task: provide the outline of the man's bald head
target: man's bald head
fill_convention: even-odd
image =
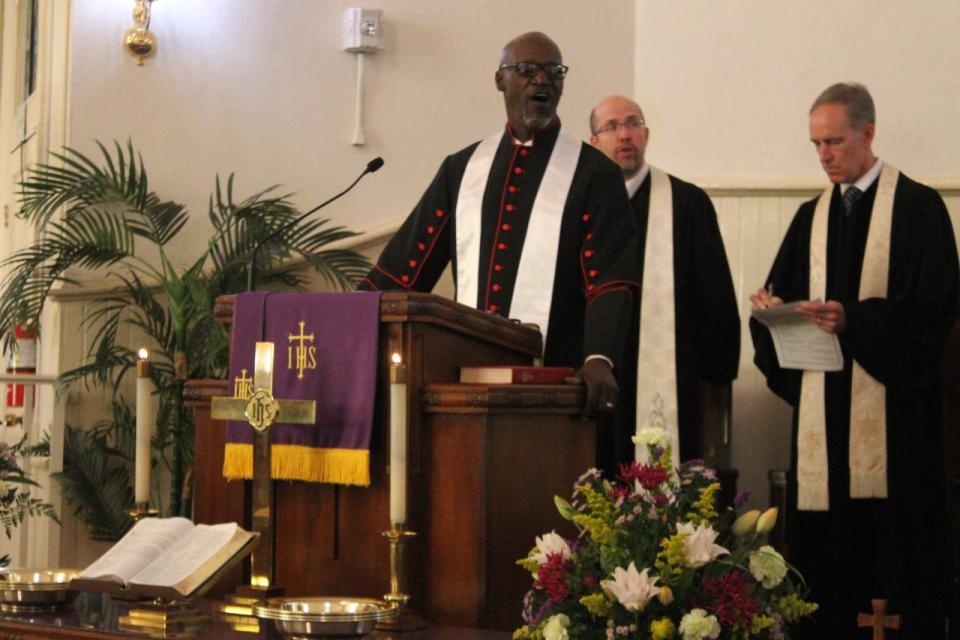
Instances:
[[[527,140],[538,131],[548,127],[556,121],[556,110],[562,93],[566,68],[562,66],[562,53],[552,39],[540,32],[529,32],[514,38],[503,47],[501,61],[495,75],[496,87],[503,93],[508,122],[513,135],[522,140]]]
[[[627,97],[614,95],[605,98],[591,111],[590,118],[591,135],[590,142],[622,168],[625,178],[629,179],[638,173],[645,163],[644,157],[649,135],[642,111],[637,103]]]
[[[541,32],[529,32],[514,38],[505,45],[502,51],[500,59],[501,64],[510,63],[520,61],[516,56],[518,50],[522,51],[531,46],[535,46],[549,52],[554,62],[562,63],[562,55],[556,43],[548,36]]]

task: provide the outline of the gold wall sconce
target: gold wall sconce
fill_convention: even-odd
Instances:
[[[144,58],[150,57],[155,53],[157,44],[155,35],[149,30],[151,14],[151,7],[154,0],[135,0],[135,5],[133,12],[134,26],[127,30],[124,37],[124,47],[126,51],[136,58],[137,64],[142,66]]]

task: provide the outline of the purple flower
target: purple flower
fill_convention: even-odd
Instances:
[[[522,604],[522,618],[526,624],[531,624],[533,616],[533,603],[534,591],[529,589],[524,596]]]
[[[737,494],[734,501],[734,507],[737,508],[741,507],[747,503],[750,497],[751,493],[749,488],[743,487]]]

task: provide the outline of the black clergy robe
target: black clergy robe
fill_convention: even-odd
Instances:
[[[593,147],[581,143],[579,158],[562,215],[556,265],[542,265],[555,273],[543,364],[579,367],[585,355],[600,354],[616,361],[624,338],[636,282],[634,256],[635,229],[619,168]],[[505,131],[497,149],[482,198],[478,299],[459,302],[508,317],[531,210],[560,129],[558,124],[535,134],[529,147],[515,143],[509,129]],[[479,142],[447,157],[416,207],[386,247],[363,284],[362,288],[431,291],[448,263],[453,261],[456,278],[456,206],[461,182],[469,159]]]
[[[673,210],[673,228],[676,367],[680,461],[703,457],[698,383],[700,378],[721,386],[737,377],[740,349],[740,327],[737,301],[714,207],[708,195],[695,185],[670,175]],[[613,477],[619,464],[634,460],[635,446],[631,439],[636,430],[636,392],[642,291],[635,299],[621,367],[617,370],[621,393],[612,431],[601,431],[600,465],[608,477]],[[637,252],[638,280],[642,286],[651,184],[649,173],[630,201],[638,230]]]
[[[845,215],[839,187],[834,187],[828,221],[826,298],[843,303],[848,327],[839,337],[846,364],[841,372],[827,372],[825,382],[829,491],[829,512],[796,511],[796,469],[791,474],[787,517],[788,559],[802,572],[812,589],[811,598],[822,606],[805,638],[857,638],[856,613],[870,611],[870,598],[889,598],[887,612],[904,615],[901,638],[943,638],[947,568],[945,481],[939,379],[942,344],[958,314],[958,260],[952,226],[942,199],[935,191],[900,174],[894,199],[887,298],[857,300],[868,229],[878,180],[860,197],[849,216]],[[850,499],[848,459],[852,364],[854,360],[886,387],[888,499]],[[802,204],[787,233],[768,277],[776,295],[786,302],[809,298],[809,244],[816,199]],[[755,362],[767,378],[768,386],[791,405],[798,407],[802,372],[779,368],[768,330],[751,318],[750,325],[756,351]],[[796,465],[796,415],[795,411],[792,461]]]

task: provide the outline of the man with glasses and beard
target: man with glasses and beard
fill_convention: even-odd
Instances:
[[[740,336],[738,306],[714,207],[705,191],[649,165],[644,159],[649,132],[640,106],[623,96],[611,96],[601,101],[590,113],[591,143],[620,166],[638,229],[637,260],[641,289],[633,308],[631,327],[618,377],[623,393],[614,418],[614,428],[600,432],[601,465],[609,472],[640,454],[630,439],[639,427],[662,426],[672,434],[674,462],[704,457],[701,429],[700,381],[726,386],[738,375]]]
[[[449,261],[453,263],[457,301],[483,310],[538,325],[545,336],[544,364],[580,367],[578,375],[587,387],[586,415],[612,412],[619,397],[613,369],[626,333],[635,285],[635,228],[618,168],[595,149],[563,133],[556,112],[568,69],[556,44],[543,33],[531,32],[513,39],[504,47],[494,83],[504,95],[507,119],[505,129],[446,158],[416,207],[387,246],[366,279],[363,288],[431,291]]]

